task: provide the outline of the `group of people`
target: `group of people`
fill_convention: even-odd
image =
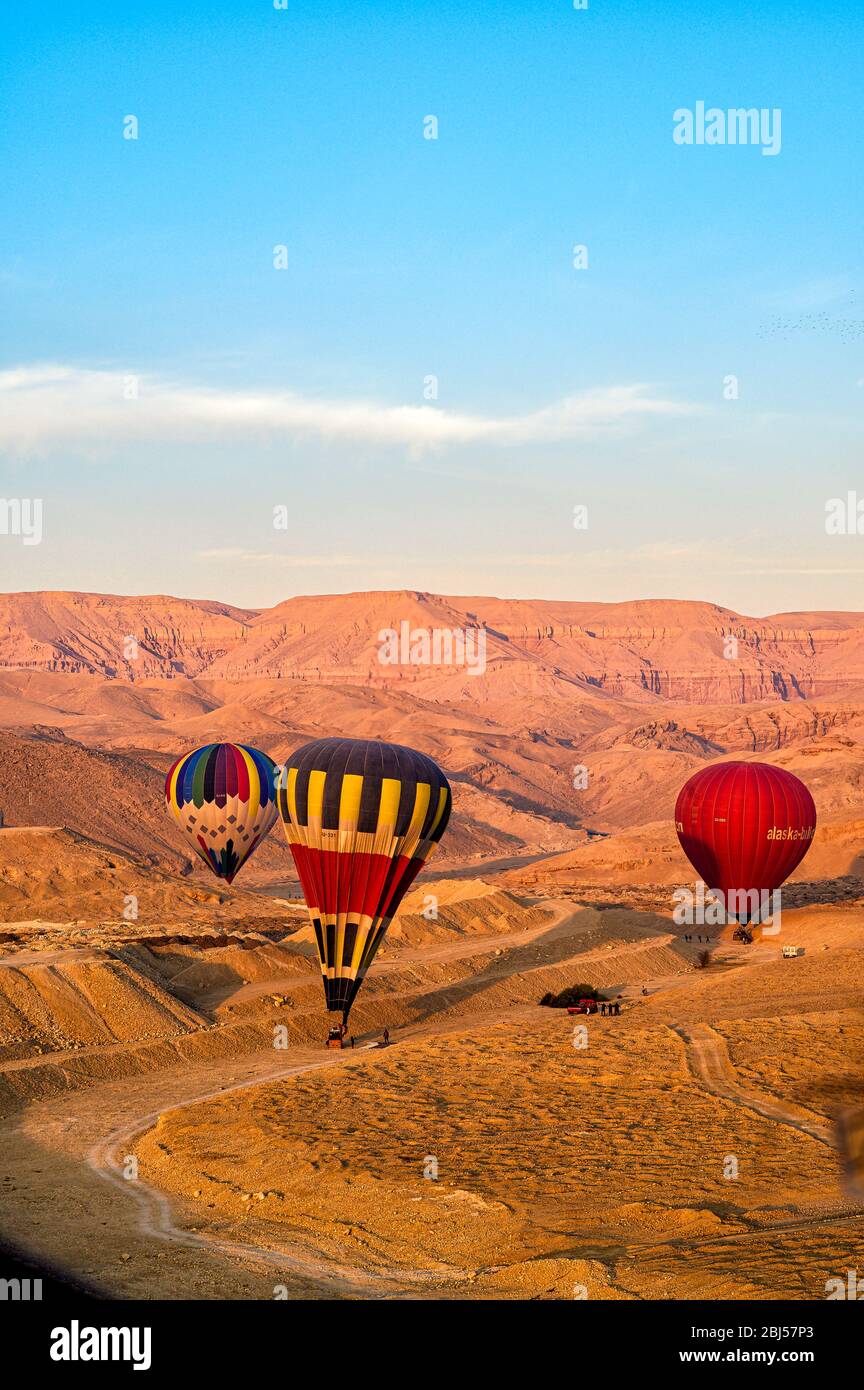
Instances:
[[[346,1042],[347,1024],[343,1022],[330,1028],[327,1041],[328,1046],[331,1042],[341,1041],[343,1047],[347,1045],[353,1049],[355,1046],[355,1035],[348,1035]],[[386,1026],[383,1031],[381,1046],[388,1046],[390,1041],[390,1035],[389,1030]]]
[[[600,1001],[600,1012],[601,1016],[620,1016],[620,1001],[617,1000],[613,1001]]]

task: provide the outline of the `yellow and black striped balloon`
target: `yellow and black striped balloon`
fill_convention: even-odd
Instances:
[[[452,799],[449,785],[439,766],[425,754],[403,746],[371,740],[325,738],[306,744],[288,758],[278,777],[277,803],[315,931],[328,1010],[342,1012],[345,1019],[387,928],[404,895],[442,837],[450,815]]]

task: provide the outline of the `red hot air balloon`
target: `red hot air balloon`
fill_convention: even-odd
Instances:
[[[763,896],[778,888],[800,863],[811,844],[816,826],[816,809],[810,791],[795,775],[767,763],[733,761],[706,767],[691,777],[680,791],[675,808],[676,829],[682,848],[707,888],[719,891],[728,914],[745,924],[759,914]]]

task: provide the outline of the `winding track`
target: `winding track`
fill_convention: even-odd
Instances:
[[[706,1023],[692,1023],[685,1025],[675,1025],[672,1030],[684,1041],[689,1065],[694,1078],[711,1093],[740,1105],[771,1121],[789,1126],[833,1149],[838,1148],[833,1128],[808,1111],[745,1086],[734,1069],[725,1039]]]
[[[191,1276],[205,1269],[219,1284],[218,1297],[269,1296],[269,1281],[292,1284],[294,1293],[313,1297],[416,1298],[448,1292],[458,1297],[476,1273],[442,1265],[430,1271],[388,1267],[360,1270],[300,1244],[270,1246],[197,1231],[181,1224],[180,1207],[163,1192],[139,1179],[133,1182],[123,1177],[122,1162],[139,1135],[152,1128],[162,1115],[201,1102],[260,1086],[263,1082],[338,1066],[363,1066],[368,1057],[364,1049],[322,1058],[320,1049],[292,1049],[291,1061],[278,1062],[271,1051],[106,1084],[37,1105],[17,1118],[23,1133],[39,1137],[40,1162],[51,1165],[51,1131],[73,1139],[65,1144],[76,1180],[71,1196],[91,1222],[100,1205],[97,1187],[106,1187],[112,1196],[105,1206],[105,1240],[119,1250],[126,1241],[144,1261],[144,1296],[160,1296],[159,1250],[173,1249],[172,1263]],[[683,1041],[692,1076],[708,1091],[776,1123],[789,1126],[834,1149],[833,1132],[818,1117],[746,1087],[735,1073],[723,1038],[706,1024],[687,1024],[673,1029]],[[626,1252],[634,1254],[674,1244],[693,1246],[760,1239],[860,1217],[847,1211],[796,1220],[768,1228],[719,1236],[628,1243]],[[402,1035],[418,1039],[465,1026],[464,1018],[413,1025]],[[69,1178],[59,1166],[44,1190],[52,1196],[57,1221],[61,1216]],[[521,945],[545,930],[517,934]],[[469,955],[482,947],[476,940],[465,944]],[[81,1225],[81,1213],[69,1229],[77,1234]],[[255,1271],[254,1293],[249,1292],[250,1268]],[[41,1199],[34,1183],[28,1200]],[[44,1229],[51,1231],[51,1215],[46,1211]],[[26,1181],[27,1163],[19,1163],[21,1177]],[[567,922],[558,921],[555,932],[566,931]],[[108,1115],[113,1122],[107,1133],[103,1129]],[[237,1071],[245,1071],[244,1080],[234,1081]],[[0,1136],[12,1146],[12,1132]],[[670,982],[654,980],[652,990]],[[222,1075],[227,1084],[213,1084]]]
[[[232,1258],[257,1261],[315,1282],[331,1294],[370,1298],[410,1296],[412,1289],[461,1284],[473,1277],[464,1271],[446,1267],[434,1272],[390,1267],[357,1275],[357,1270],[295,1246],[273,1248],[192,1232],[175,1223],[170,1202],[165,1194],[140,1180],[130,1184],[122,1175],[120,1151],[127,1152],[137,1138],[170,1111],[261,1085],[260,1076],[221,1088],[200,1090],[171,1105],[124,1123],[91,1148],[86,1159],[92,1170],[138,1204],[140,1229],[145,1236],[177,1245],[198,1248]],[[682,1039],[693,1077],[711,1093],[746,1108],[764,1118],[790,1127],[835,1150],[837,1146],[833,1129],[812,1114],[746,1087],[735,1072],[724,1038],[707,1024],[676,1025],[673,1030]],[[778,1223],[770,1228],[719,1236],[627,1242],[628,1254],[647,1253],[671,1245],[702,1246],[753,1241],[858,1219],[861,1213],[847,1211]],[[292,1065],[271,1074],[271,1078],[294,1076],[338,1065],[362,1065],[362,1053]],[[411,1031],[418,1038],[434,1030],[423,1026]]]
[[[270,1247],[201,1234],[176,1225],[168,1196],[139,1178],[132,1183],[123,1176],[121,1150],[127,1154],[137,1138],[154,1126],[167,1113],[262,1085],[261,1077],[227,1086],[196,1091],[183,1099],[120,1125],[90,1149],[86,1157],[90,1169],[139,1206],[138,1228],[146,1237],[193,1249],[197,1249],[264,1264],[280,1271],[282,1283],[286,1272],[321,1284],[325,1293],[368,1298],[390,1298],[406,1291],[406,1287],[461,1282],[471,1277],[463,1271],[443,1265],[438,1272],[390,1268],[365,1271],[361,1280],[353,1267],[310,1254],[298,1246]],[[288,1066],[272,1072],[267,1079],[272,1080],[323,1070],[338,1065],[362,1065],[362,1048],[359,1056],[355,1053]]]

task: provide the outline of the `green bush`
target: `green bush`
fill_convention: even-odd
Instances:
[[[571,1007],[577,1004],[580,999],[589,998],[599,1002],[603,997],[595,987],[586,983],[580,983],[566,988],[556,995],[549,992],[538,1002],[542,1005],[557,1008]]]

